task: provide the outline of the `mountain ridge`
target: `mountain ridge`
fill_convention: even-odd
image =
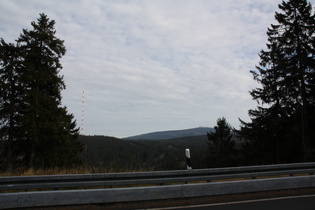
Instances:
[[[213,128],[209,127],[198,127],[196,128],[185,129],[179,130],[175,130],[159,131],[142,134],[128,137],[121,139],[128,140],[162,140],[178,138],[185,137],[193,136],[197,136],[206,135],[208,131],[209,132],[213,132],[214,130]]]

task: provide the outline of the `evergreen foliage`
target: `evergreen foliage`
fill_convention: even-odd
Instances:
[[[217,120],[217,124],[214,128],[214,132],[207,133],[208,143],[208,166],[211,167],[215,167],[232,166],[236,160],[236,156],[235,143],[232,139],[232,128],[227,122],[225,118],[224,117]]]
[[[0,154],[1,160],[0,164],[5,168],[11,169],[13,165],[13,160],[20,152],[20,148],[17,147],[17,144],[21,144],[24,140],[22,136],[21,129],[22,126],[21,121],[21,113],[20,111],[24,105],[22,94],[23,94],[23,89],[21,83],[21,77],[22,64],[20,58],[20,50],[19,46],[11,43],[8,44],[1,38],[0,49],[0,117],[0,131],[1,149]]]
[[[61,106],[61,91],[66,88],[62,77],[59,73],[62,68],[59,60],[65,54],[66,50],[64,42],[55,36],[56,32],[54,28],[55,20],[49,20],[45,14],[40,14],[39,20],[31,23],[33,30],[23,29],[17,41],[16,45],[7,44],[1,39],[1,83],[0,120],[1,144],[5,145],[0,154],[6,156],[8,168],[12,166],[12,161],[17,166],[17,160],[20,159],[20,163],[25,167],[64,167],[79,163],[78,154],[82,149],[82,144],[77,141],[78,133],[78,129],[72,115],[68,113],[66,107]]]
[[[150,171],[154,170],[158,171],[163,170],[185,170],[186,168],[185,148],[189,148],[191,152],[192,165],[194,169],[201,168],[206,168],[207,139],[206,135],[200,136],[183,137],[175,139],[159,140],[124,140],[106,136],[82,136],[80,135],[78,139],[84,144],[84,149],[82,153],[82,158],[84,162],[84,167],[88,168],[92,168],[94,172],[101,171]]]
[[[315,20],[311,4],[304,0],[289,0],[283,2],[279,6],[282,13],[276,12],[275,17],[278,23],[277,25],[271,25],[267,32],[268,37],[267,50],[262,50],[259,55],[260,59],[259,65],[252,71],[253,77],[263,87],[254,89],[250,93],[253,99],[258,101],[258,107],[254,110],[249,110],[249,115],[251,118],[251,122],[247,123],[241,120],[241,129],[238,131],[242,138],[246,140],[245,149],[245,159],[252,164],[260,164],[314,160],[314,154],[313,150],[315,141],[314,131],[309,129],[314,125],[315,96],[314,91],[315,85],[314,81],[315,75]]]

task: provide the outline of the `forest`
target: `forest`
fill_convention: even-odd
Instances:
[[[141,139],[141,135],[139,139],[119,139],[114,137],[102,136],[88,136],[80,135],[79,140],[83,143],[84,147],[82,154],[83,163],[85,167],[91,168],[95,171],[99,170],[104,171],[150,171],[173,170],[183,170],[187,168],[185,153],[185,149],[190,149],[191,161],[193,169],[199,169],[217,166],[237,166],[242,164],[240,156],[236,156],[241,153],[242,145],[237,136],[233,131],[224,118],[221,118],[217,121],[224,124],[217,125],[214,129],[210,128],[204,135],[188,136],[177,138],[149,140]],[[225,146],[219,149],[219,142],[222,146],[222,141],[233,146],[227,150]],[[222,160],[224,156],[232,157],[226,160]],[[211,139],[220,139],[213,143]],[[218,132],[223,134],[218,137]],[[211,156],[208,155],[211,148]],[[209,137],[210,134],[213,138]]]
[[[189,148],[191,152],[192,162],[194,168],[205,168],[205,158],[207,151],[207,136],[203,136],[183,137],[181,138],[165,140],[124,140],[112,137],[104,136],[79,136],[79,140],[85,145],[82,154],[85,166],[90,167],[96,171],[98,170],[107,171],[144,171],[175,170],[186,169],[185,149]]]
[[[259,53],[260,61],[250,73],[259,85],[248,92],[257,103],[257,108],[248,110],[249,122],[240,119],[240,129],[232,128],[224,117],[218,119],[214,129],[203,136],[154,141],[136,140],[125,140],[102,136],[79,136],[79,130],[73,116],[62,103],[61,91],[66,88],[61,72],[62,68],[60,61],[67,51],[63,41],[56,37],[55,22],[43,14],[31,24],[33,30],[23,29],[15,43],[8,43],[1,37],[0,44],[0,172],[34,168],[65,168],[90,167],[94,173],[103,169],[115,171],[136,170],[176,170],[185,168],[184,148],[191,148],[192,168],[218,167],[315,161],[315,19],[315,15],[311,4],[306,0],[287,0],[279,4],[279,11],[275,12],[275,24],[271,24],[267,31],[267,44]]]

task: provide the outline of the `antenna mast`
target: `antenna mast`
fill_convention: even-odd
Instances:
[[[84,126],[84,88],[82,91],[82,111],[81,126],[81,134],[83,134]]]

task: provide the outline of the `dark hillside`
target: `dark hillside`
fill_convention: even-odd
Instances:
[[[134,136],[125,138],[123,139],[132,140],[162,140],[179,138],[183,137],[200,136],[208,134],[206,133],[214,130],[213,128],[205,127],[199,127],[197,128],[187,129],[181,130],[177,130],[163,131],[155,132],[144,134]]]
[[[136,144],[141,145],[149,149],[153,149],[158,152],[160,157],[163,157],[160,163],[160,168],[171,169],[186,169],[185,154],[185,148],[189,148],[191,152],[191,159],[193,168],[205,168],[206,166],[205,162],[207,150],[207,137],[203,135],[204,136],[194,136],[165,140],[138,140],[132,141]]]
[[[151,170],[174,170],[185,169],[186,167],[184,150],[187,148],[191,149],[192,163],[194,168],[204,168],[205,166],[204,160],[205,158],[207,147],[207,140],[206,136],[200,136],[186,137],[168,140],[148,140],[150,141],[140,140],[135,141],[118,139],[113,137],[101,136],[80,136],[79,139],[84,145],[84,150],[82,154],[82,157],[86,166],[94,168],[101,168],[114,171]]]
[[[136,170],[142,167],[142,165],[139,160],[139,159],[147,153],[147,149],[140,145],[135,144],[132,142],[128,142],[117,138],[105,136],[79,136],[79,140],[84,144],[84,150],[82,154],[83,159],[85,165],[98,168],[103,168],[117,170]]]

